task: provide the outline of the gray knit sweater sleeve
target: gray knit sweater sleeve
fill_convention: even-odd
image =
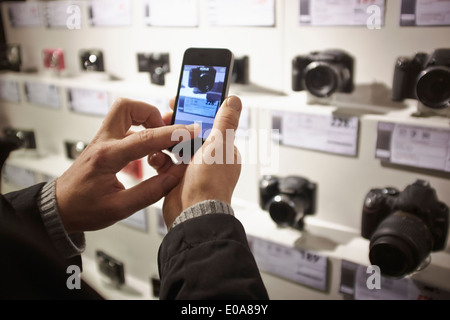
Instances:
[[[44,185],[38,198],[38,205],[44,225],[51,240],[59,253],[65,258],[70,258],[81,254],[85,248],[85,240],[84,233],[74,233],[69,235],[65,229],[60,217],[56,200],[56,180],[52,180]]]
[[[85,240],[84,233],[80,233],[68,234],[63,225],[60,216],[57,205],[56,196],[56,179],[45,184],[42,189],[38,199],[38,205],[44,225],[50,238],[58,251],[64,258],[70,258],[81,254],[85,249]],[[224,202],[217,200],[206,200],[192,206],[183,211],[175,220],[169,230],[179,224],[189,219],[212,213],[216,213],[229,214],[234,216],[234,212],[230,205]]]
[[[229,204],[222,201],[216,200],[205,200],[194,205],[190,207],[185,210],[175,219],[173,223],[170,227],[169,230],[181,223],[189,219],[202,216],[207,214],[216,213],[229,214],[234,216],[234,212],[232,208]]]

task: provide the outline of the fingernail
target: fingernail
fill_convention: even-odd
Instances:
[[[178,184],[178,179],[171,175],[167,175],[164,179],[162,183],[162,186],[164,190],[169,191],[173,188]]]
[[[232,108],[237,111],[241,111],[242,106],[241,101],[238,97],[232,96],[228,98],[227,99],[227,103],[226,101],[227,106]]]

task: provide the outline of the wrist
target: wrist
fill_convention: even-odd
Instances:
[[[83,233],[78,233],[68,234],[61,220],[57,204],[56,193],[56,180],[46,183],[41,190],[38,199],[38,206],[44,226],[57,251],[65,258],[73,257],[82,253],[85,248],[85,239]]]

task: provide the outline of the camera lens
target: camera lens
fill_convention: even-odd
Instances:
[[[206,73],[201,73],[198,79],[198,83],[197,87],[200,91],[204,93],[209,91],[213,88],[215,79],[208,71],[208,73],[204,72]]]
[[[304,215],[304,204],[302,200],[297,197],[292,198],[288,196],[284,195],[276,195],[272,200],[269,205],[268,210],[272,219],[281,227],[296,226],[300,222]]]
[[[416,91],[418,99],[426,106],[436,109],[440,109],[445,108],[450,106],[450,68],[444,67],[432,67],[423,71],[419,77],[417,84]]]
[[[416,270],[419,266],[431,252],[433,245],[433,239],[431,233],[428,228],[420,218],[411,214],[404,212],[398,211],[381,222],[371,239],[369,257],[372,264],[379,266],[382,273],[388,276],[395,277],[402,277]]]
[[[309,92],[314,95],[318,97],[328,97],[336,91],[339,86],[340,80],[339,74],[335,67],[325,63],[317,62],[312,62],[305,70],[305,85]]]

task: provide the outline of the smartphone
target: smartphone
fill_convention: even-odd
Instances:
[[[213,48],[188,48],[184,54],[172,120],[172,124],[187,124],[198,123],[201,127],[201,133],[189,142],[191,146],[191,154],[196,151],[194,146],[201,146],[208,136],[213,124],[217,111],[227,96],[231,77],[234,57],[231,51],[227,49]],[[175,146],[169,149],[173,152]],[[186,143],[182,142],[181,145]]]

